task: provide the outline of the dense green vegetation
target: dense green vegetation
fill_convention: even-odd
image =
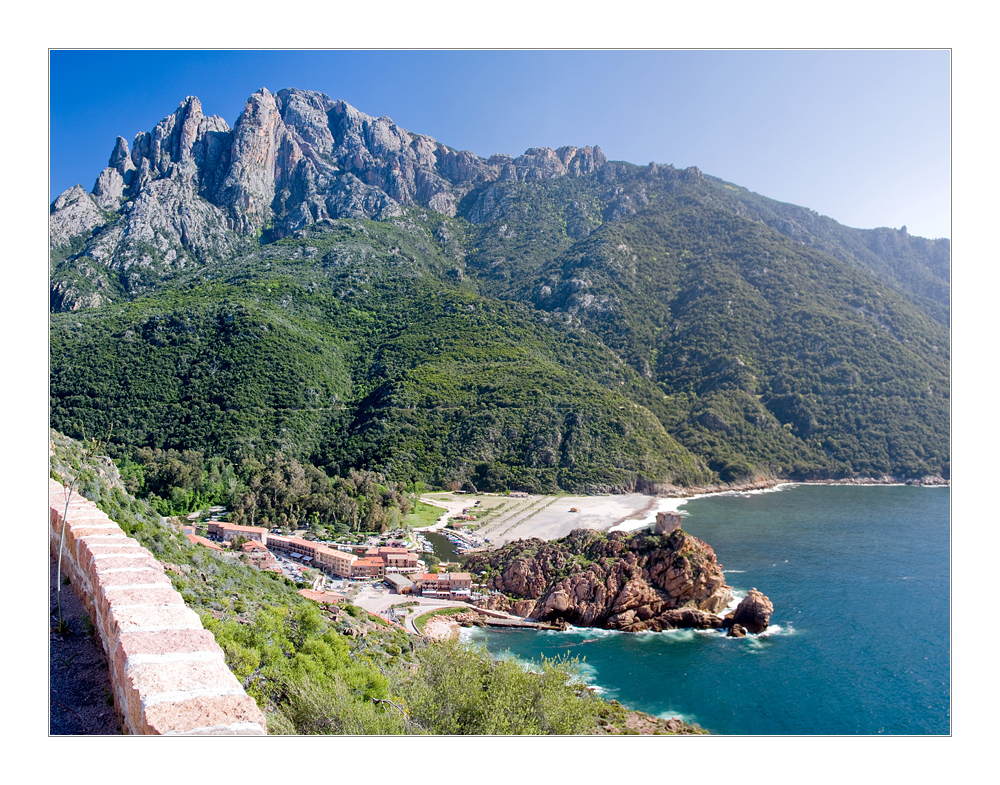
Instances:
[[[270,734],[514,734],[603,732],[610,723],[624,731],[628,712],[622,706],[602,702],[574,678],[574,661],[544,661],[526,669],[511,661],[494,662],[481,650],[417,639],[354,606],[327,609],[301,597],[290,580],[249,566],[191,543],[163,522],[150,505],[125,492],[116,466],[91,445],[85,446],[52,431],[51,475],[67,484],[72,483],[166,565],[173,584],[225,651],[228,666],[265,713]]]
[[[481,490],[604,492],[782,477],[794,479],[888,475],[907,478],[949,474],[950,401],[947,264],[944,245],[884,229],[867,235],[690,171],[612,163],[590,176],[485,184],[468,193],[454,219],[415,207],[391,221],[331,220],[234,258],[190,266],[157,283],[148,294],[94,309],[53,314],[51,328],[51,423],[73,437],[108,432],[115,457],[143,465],[140,449],[199,453],[206,465],[219,460],[246,489],[252,466],[293,460],[311,474],[321,495],[352,472],[374,472],[376,485],[471,486]],[[259,509],[268,522],[316,517],[326,526],[352,517],[323,506],[262,507],[260,499],[240,511],[249,518]],[[198,505],[197,492],[161,484],[134,488],[158,496],[161,510],[181,511]]]
[[[338,234],[282,243],[219,272],[210,267],[179,278],[160,293],[84,313],[53,315],[52,423],[74,436],[111,430],[113,443],[124,454],[141,447],[199,451],[236,462],[278,451],[343,476],[352,468],[378,471],[403,482],[424,481],[440,486],[470,480],[486,488],[629,490],[640,477],[691,482],[709,477],[703,467],[668,435],[661,424],[620,390],[636,374],[588,332],[546,325],[528,306],[483,298],[460,285],[426,275],[410,265],[397,274],[398,228],[372,223],[363,232],[381,243],[358,254],[371,263],[348,267],[337,262],[345,252]],[[359,277],[366,279],[362,290],[353,289]]]
[[[884,228],[862,230],[845,227],[831,219],[799,206],[778,202],[714,178],[706,177],[706,185],[713,187],[727,205],[735,203],[751,210],[754,217],[794,240],[802,242],[839,260],[859,267],[887,283],[933,318],[947,326],[950,320],[950,243],[946,240],[910,236],[903,227],[899,230]]]
[[[277,453],[259,460],[252,457],[242,459],[238,466],[219,456],[207,459],[199,452],[138,448],[132,455],[118,458],[127,490],[148,500],[163,515],[173,515],[218,505],[228,509],[230,522],[288,529],[307,526],[313,533],[337,536],[356,531],[383,532],[398,527],[410,511],[410,500],[403,485],[389,483],[381,474],[350,469],[345,477],[330,477],[320,468]]]
[[[858,269],[846,268],[761,226],[706,205],[681,205],[671,212],[645,208],[629,224],[599,231],[552,263],[547,283],[553,294],[539,301],[541,307],[570,311],[661,389],[664,406],[640,397],[685,447],[701,457],[726,482],[761,471],[790,477],[948,474],[948,330]],[[587,289],[602,291],[611,301],[605,308],[587,308],[574,281],[587,278]]]

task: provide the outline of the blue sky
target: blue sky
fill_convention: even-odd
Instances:
[[[233,126],[248,96],[263,85],[273,92],[291,86],[321,91],[372,115],[388,115],[402,127],[485,157],[498,151],[516,156],[531,146],[599,145],[610,159],[696,167],[777,200],[803,205],[853,227],[906,226],[912,235],[950,237],[951,118],[950,54],[947,50],[731,51],[80,51],[55,51],[50,53],[50,200],[77,182],[90,190],[120,134],[129,141],[173,111],[186,95],[198,95],[207,114],[218,114]]]

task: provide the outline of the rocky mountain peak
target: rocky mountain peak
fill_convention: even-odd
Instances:
[[[315,154],[322,157],[330,155],[335,145],[334,139],[331,131],[329,114],[337,103],[324,94],[312,91],[293,89],[283,89],[274,97],[283,121],[300,137],[300,144],[308,145]]]
[[[121,176],[131,182],[131,174],[136,168],[131,156],[127,142],[123,137],[118,136],[113,150],[109,159],[108,166],[118,171]]]
[[[55,201],[50,212],[50,247],[55,251],[70,247],[72,238],[87,234],[86,247],[78,253],[122,274],[136,263],[157,275],[209,255],[222,255],[267,228],[276,237],[286,236],[307,225],[334,218],[387,218],[398,215],[406,205],[419,205],[453,217],[462,199],[472,190],[498,181],[513,182],[588,174],[608,163],[599,147],[531,148],[518,158],[498,154],[486,160],[469,151],[457,151],[428,136],[412,133],[398,126],[390,117],[370,117],[347,103],[314,91],[289,88],[273,94],[263,87],[249,97],[233,129],[220,116],[205,116],[200,99],[190,95],[151,130],[136,135],[130,148],[124,137],[117,138],[107,164],[84,201],[74,188]],[[469,212],[473,222],[488,212],[478,207]],[[136,276],[129,274],[125,287],[134,291]]]
[[[135,136],[131,157],[133,165],[141,171],[143,158],[149,161],[148,167],[152,177],[168,174],[174,164],[190,169],[192,164],[197,168],[216,163],[205,160],[204,153],[206,138],[211,133],[228,133],[228,124],[220,117],[207,117],[203,114],[200,99],[191,95],[183,100],[173,113],[159,122],[151,132],[141,132]]]

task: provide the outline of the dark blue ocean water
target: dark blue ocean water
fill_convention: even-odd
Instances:
[[[680,716],[719,734],[950,734],[950,489],[885,486],[786,486],[773,492],[701,498],[683,505],[685,530],[711,544],[726,572],[727,581],[741,597],[753,586],[769,597],[776,607],[767,633],[732,640],[717,632],[678,631],[632,634],[585,629],[562,632],[475,630],[470,639],[485,643],[493,655],[509,654],[524,660],[545,656],[568,655],[583,658],[587,681],[629,707],[662,716]]]

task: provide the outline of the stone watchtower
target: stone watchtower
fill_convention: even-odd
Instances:
[[[677,512],[658,512],[656,515],[655,534],[668,534],[674,530],[681,527],[682,516]]]

